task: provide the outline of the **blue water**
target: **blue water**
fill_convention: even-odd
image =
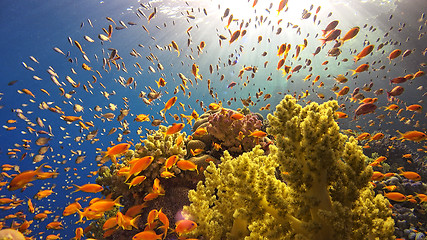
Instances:
[[[71,239],[77,226],[85,227],[89,224],[74,225],[78,218],[74,216],[62,217],[63,207],[79,197],[90,198],[101,195],[82,193],[72,193],[67,187],[95,182],[95,177],[86,176],[98,168],[95,161],[97,147],[104,150],[112,143],[117,143],[117,137],[121,130],[107,137],[108,130],[121,127],[117,120],[103,122],[94,116],[93,108],[98,105],[103,108],[102,113],[113,112],[118,117],[120,108],[127,107],[123,100],[126,96],[131,114],[125,118],[130,124],[130,134],[123,137],[123,141],[138,142],[140,138],[135,131],[140,127],[154,129],[148,122],[140,123],[132,122],[135,115],[145,113],[160,119],[159,112],[181,82],[178,73],[182,73],[188,78],[194,79],[191,70],[192,63],[198,64],[203,80],[188,89],[185,96],[181,90],[176,94],[178,102],[167,113],[191,115],[190,106],[200,114],[212,102],[222,102],[225,107],[230,99],[232,109],[243,107],[240,100],[250,97],[257,104],[249,108],[255,112],[270,102],[272,110],[260,112],[264,116],[273,111],[275,106],[286,93],[300,95],[308,89],[310,94],[301,104],[310,101],[322,102],[337,97],[330,90],[335,83],[333,77],[347,72],[362,63],[370,62],[372,68],[378,69],[382,65],[386,66],[385,70],[360,73],[356,79],[349,77],[350,94],[357,87],[374,82],[373,91],[365,93],[365,97],[375,97],[373,92],[377,89],[391,90],[389,79],[424,69],[419,65],[427,60],[421,53],[426,47],[425,38],[417,39],[427,29],[417,30],[423,23],[417,22],[426,6],[421,0],[409,5],[377,1],[363,3],[356,1],[332,1],[324,3],[317,19],[322,21],[319,25],[313,23],[312,19],[301,20],[302,9],[310,7],[310,2],[299,4],[291,3],[288,13],[281,13],[283,31],[280,35],[276,35],[277,27],[276,6],[272,8],[270,16],[266,10],[269,4],[260,1],[256,9],[258,16],[269,17],[266,21],[256,25],[251,5],[245,1],[231,5],[232,1],[187,1],[189,6],[183,1],[149,1],[158,11],[157,16],[148,23],[146,19],[139,19],[135,13],[138,7],[148,16],[154,9],[146,10],[140,6],[138,1],[127,0],[113,1],[56,1],[52,0],[40,1],[0,1],[0,42],[2,47],[0,92],[4,94],[1,100],[0,121],[1,125],[18,127],[13,131],[0,130],[2,164],[18,165],[21,171],[31,170],[45,162],[58,171],[59,176],[54,179],[34,181],[34,186],[22,191],[9,192],[4,186],[0,193],[1,197],[31,198],[41,189],[53,188],[55,194],[42,200],[33,200],[39,212],[49,210],[55,212],[43,221],[34,221],[30,228],[33,232],[29,236],[59,234],[64,239]],[[338,102],[346,104],[345,111],[350,118],[340,120],[341,128],[357,130],[356,125],[362,126],[364,131],[372,133],[376,131],[397,135],[395,131],[419,130],[426,132],[425,111],[412,117],[412,113],[404,112],[398,117],[390,116],[381,122],[375,117],[386,112],[379,108],[375,114],[359,117],[358,121],[351,122],[357,105],[349,102],[344,96]],[[338,61],[348,57],[348,62],[337,61],[332,57],[326,57],[327,50],[334,44],[330,43],[316,56],[311,55],[320,44],[316,36],[329,22],[339,18],[343,34],[356,25],[362,28],[357,37],[345,43]],[[31,126],[36,129],[48,131],[47,125],[51,126],[53,134],[49,143],[51,149],[41,163],[32,164],[31,153],[37,153],[39,147],[34,144],[37,137],[26,129],[28,123],[17,118],[12,109],[21,109],[33,124],[39,116],[47,127]],[[94,121],[95,127],[89,130],[99,129],[98,141],[93,144],[87,141],[75,142],[75,138],[87,134],[86,130],[81,131],[75,123],[67,124],[61,119],[59,114],[37,108],[42,101],[51,102],[51,106],[58,106],[68,115],[82,116],[85,121]],[[283,43],[292,43],[292,49],[285,64],[294,67],[299,64],[305,65],[305,59],[310,59],[313,69],[310,73],[307,66],[287,80],[277,69],[277,46]],[[221,17],[228,6],[238,20],[230,25],[231,31],[237,30],[241,20],[252,20],[246,36],[231,44],[226,40],[219,46],[218,35],[230,36],[226,28],[228,17],[221,21]],[[425,108],[425,89],[417,90],[427,80],[424,76],[402,84],[406,89],[400,99],[408,105],[419,103]],[[109,55],[109,48],[115,48],[125,64],[128,72],[113,70],[107,72],[102,69],[102,58]],[[111,42],[101,43],[97,37],[110,23],[105,17],[113,17],[118,27],[120,19],[128,25],[127,29],[113,31]],[[360,51],[368,42],[377,45],[382,42],[390,43],[354,65],[352,59],[354,50]],[[59,76],[59,81],[66,83],[65,92],[76,90],[71,99],[64,98],[46,71],[51,66]],[[162,100],[156,100],[148,107],[138,96],[141,91],[149,93],[148,86],[163,92]],[[417,50],[403,60],[400,56],[392,62],[397,65],[390,65],[387,56],[395,48]],[[30,150],[24,150],[12,158],[7,155],[8,149],[15,148],[13,144],[22,144],[22,139],[32,140]],[[236,77],[244,66],[258,66],[258,71],[253,79],[246,72],[242,81]],[[65,230],[45,230],[46,224],[54,220],[56,215],[64,225]],[[0,218],[22,210],[30,220],[34,214],[29,213],[24,204],[14,209],[0,212]],[[136,88],[124,87],[117,82],[118,76],[135,78]],[[303,39],[307,39],[309,45],[300,54],[301,60],[292,59],[296,44],[303,44]],[[85,61],[75,45],[71,46],[67,37],[79,41],[91,62]],[[82,87],[74,89],[64,78],[68,75],[75,81],[86,85],[92,93],[85,92]],[[145,58],[152,52],[166,69],[161,71]],[[164,48],[173,40],[179,45],[182,54]],[[273,96],[265,102],[262,97],[257,101],[255,94],[260,90]],[[377,104],[380,108],[388,104],[386,93],[379,97]],[[96,72],[82,70],[83,61],[101,73],[101,79]],[[167,82],[166,87],[159,90],[155,82],[162,76]],[[207,79],[211,79],[211,86],[219,98],[212,98],[207,88]],[[74,162],[77,156],[71,150],[87,157],[81,165]],[[84,113],[73,113],[73,106],[76,102],[84,107]],[[202,41],[207,42],[203,53],[198,54],[196,46]],[[31,90],[35,98],[16,92],[24,88]],[[191,26],[191,49],[187,47],[187,29]],[[297,33],[296,28],[286,27],[288,21],[301,28],[301,34]],[[104,108],[110,103],[116,104],[119,109],[114,111]],[[143,57],[136,58],[128,54],[133,48]],[[59,47],[69,58],[53,51],[53,47]],[[83,39],[84,34],[89,36],[96,41],[92,44]],[[143,69],[142,74],[135,74],[139,69],[134,66],[137,61]],[[107,99],[100,91],[116,92]],[[319,82],[312,86],[312,81],[317,74],[321,76]],[[93,81],[92,75],[97,76],[97,83],[92,83],[92,90],[87,83]],[[22,62],[34,68],[34,72],[25,69]],[[232,89],[226,87],[233,81],[239,84]],[[313,74],[310,81],[302,81],[309,73]],[[5,122],[10,119],[17,119],[18,123],[10,124]],[[149,73],[148,66],[155,68],[157,73]],[[42,81],[33,80],[32,75],[42,77]],[[318,99],[317,93],[325,94],[325,99]],[[40,63],[31,61],[28,56],[34,56]],[[23,152],[29,153],[23,160],[19,160]],[[179,101],[185,105],[186,113],[179,106]],[[324,89],[317,87],[322,80],[325,85]],[[209,73],[210,63],[214,68],[214,74]],[[49,92],[49,96],[39,90],[41,87]],[[188,10],[196,19],[187,18]],[[228,65],[228,59],[237,63],[233,66]],[[129,26],[128,21],[136,22],[137,26]],[[400,31],[396,31],[403,23],[407,25]],[[175,121],[166,114],[169,124]],[[405,117],[411,122],[400,121],[400,117]],[[144,31],[140,25],[146,26],[150,34]],[[257,36],[262,36],[263,40],[257,44]],[[163,47],[164,51],[157,50],[156,45]],[[326,60],[330,61],[328,65],[320,65]],[[183,131],[191,133],[188,125]],[[78,72],[77,76],[71,72],[71,68]],[[377,31],[368,31],[372,25]],[[6,220],[6,226],[10,226],[11,220]],[[10,81],[18,81],[9,87]],[[266,57],[260,56],[264,52],[268,53]],[[327,17],[329,12],[333,12],[332,17]],[[319,4],[315,2],[313,12]],[[273,81],[266,81],[270,75]],[[413,145],[414,150],[421,145]],[[88,18],[94,26],[89,25]],[[370,120],[375,122],[371,127]],[[102,88],[100,82],[107,88]]]

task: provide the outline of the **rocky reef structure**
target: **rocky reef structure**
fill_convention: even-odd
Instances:
[[[395,221],[395,230],[394,235],[398,238],[403,238],[411,240],[426,239],[427,223],[427,202],[421,197],[427,190],[427,186],[426,182],[427,176],[427,164],[426,166],[427,157],[421,151],[417,152],[413,150],[416,147],[411,147],[407,146],[415,143],[405,142],[398,140],[393,140],[392,135],[386,134],[382,140],[368,142],[370,148],[364,148],[364,153],[368,156],[372,156],[371,162],[376,158],[383,156],[388,158],[382,162],[380,166],[373,166],[373,170],[389,176],[373,181],[375,186],[374,191],[377,193],[384,193],[397,192],[406,196],[406,200],[402,201],[395,201],[391,200],[393,214],[392,216]],[[417,180],[405,178],[400,172],[409,171],[415,172],[420,175],[421,179]]]
[[[313,103],[303,108],[290,96],[286,96],[277,107],[274,115],[268,115],[271,127],[266,130],[276,138],[276,146],[271,145],[268,156],[258,145],[251,151],[234,158],[226,150],[219,166],[211,163],[205,172],[205,182],[199,182],[196,190],[191,190],[188,195],[192,205],[184,207],[185,214],[199,224],[196,234],[202,235],[209,239],[317,239],[321,240],[338,239],[393,239],[394,223],[388,203],[381,194],[375,195],[371,187],[368,183],[372,174],[372,167],[366,167],[365,160],[362,150],[353,137],[349,138],[339,132],[334,113],[338,106],[337,101],[331,101],[321,104]]]
[[[224,150],[226,150],[233,156],[237,156],[242,153],[250,151],[257,143],[262,146],[266,146],[269,139],[267,138],[263,138],[258,141],[253,137],[250,136],[251,132],[263,129],[263,117],[258,113],[250,113],[247,108],[239,112],[231,109],[223,108],[215,110],[210,110],[201,115],[192,128],[194,133],[200,128],[204,128],[207,130],[207,134],[203,136],[193,136],[193,141],[190,141],[189,148],[190,149],[194,148],[193,145],[202,146],[213,156],[217,158],[221,157]],[[235,120],[232,116],[235,114],[242,114],[241,118]],[[214,144],[221,147],[220,149],[215,149]]]

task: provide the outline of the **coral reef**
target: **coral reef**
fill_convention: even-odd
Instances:
[[[182,206],[189,203],[187,195],[189,190],[195,188],[197,182],[203,178],[203,174],[199,174],[195,171],[184,171],[173,165],[168,171],[174,174],[175,177],[166,179],[161,177],[161,173],[165,171],[164,164],[169,157],[175,155],[180,159],[184,159],[187,154],[186,146],[189,140],[186,137],[186,133],[177,133],[165,136],[166,127],[161,125],[157,131],[152,130],[147,134],[147,138],[140,143],[135,144],[135,150],[129,149],[120,160],[117,167],[113,164],[109,167],[103,165],[98,171],[99,176],[95,181],[104,187],[102,194],[106,196],[112,193],[112,199],[122,195],[121,203],[124,207],[120,211],[124,214],[130,207],[144,203],[144,198],[148,193],[152,192],[154,179],[159,179],[160,185],[165,189],[164,194],[151,201],[146,200],[147,205],[141,215],[141,219],[146,219],[148,214],[151,209],[161,209],[167,216],[172,221],[178,213],[182,210]],[[126,176],[125,174],[128,170],[129,162],[135,159],[146,157],[151,155],[154,159],[150,165],[140,173],[135,176],[129,178],[125,184]],[[139,221],[139,230],[126,231],[119,229],[115,230],[110,238],[115,239],[129,239],[137,233],[142,231],[145,227],[143,221]],[[207,160],[208,154],[187,159],[196,164],[198,168],[209,165]],[[94,233],[98,236],[102,231],[102,226],[106,219],[102,219],[92,224]],[[138,185],[130,187],[128,184],[136,177],[141,175],[146,176],[146,179]],[[106,212],[106,216],[114,216],[118,210]]]
[[[393,239],[394,224],[388,204],[382,195],[375,195],[368,183],[373,170],[365,165],[365,157],[356,140],[339,133],[339,128],[334,118],[334,113],[338,106],[336,101],[330,101],[320,105],[313,103],[303,108],[290,96],[286,96],[277,107],[274,115],[268,115],[271,127],[266,130],[276,138],[276,146],[270,146],[270,152],[267,156],[259,145],[252,150],[234,158],[226,150],[219,166],[211,163],[204,173],[206,180],[198,183],[197,190],[189,191],[190,206],[184,207],[184,213],[198,223],[197,233],[211,239],[366,239]]]
[[[203,136],[193,136],[193,139],[201,141],[205,143],[206,149],[214,157],[219,158],[224,150],[228,150],[232,156],[236,156],[244,152],[250,151],[257,143],[257,141],[254,137],[250,136],[251,132],[262,129],[263,125],[263,120],[261,114],[250,113],[248,109],[242,112],[243,116],[239,119],[232,119],[232,115],[240,112],[229,109],[222,108],[218,110],[210,110],[200,116],[193,126],[193,132],[200,128],[206,128],[207,134]],[[265,146],[269,139],[263,138],[258,142],[263,146]],[[218,144],[222,149],[216,149],[211,146],[214,144]]]
[[[386,134],[383,139],[369,142],[370,148],[364,148],[364,153],[374,159],[378,157],[383,156],[387,158],[380,166],[374,166],[373,170],[385,174],[395,173],[391,177],[378,181],[374,181],[375,186],[374,191],[377,193],[398,192],[406,196],[406,201],[400,202],[391,201],[393,214],[392,216],[396,223],[394,233],[396,237],[408,239],[424,239],[427,228],[427,203],[422,200],[417,194],[427,192],[427,185],[425,181],[427,178],[427,173],[426,156],[422,157],[422,152],[414,152],[410,146],[415,144],[408,142],[402,142],[399,140],[392,140],[392,135]],[[398,174],[402,171],[412,171],[418,173],[421,177],[421,181],[416,181],[406,178]],[[406,155],[410,157],[402,157]]]

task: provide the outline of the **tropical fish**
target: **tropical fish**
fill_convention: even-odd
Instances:
[[[36,170],[31,170],[25,171],[15,176],[10,182],[7,188],[8,188],[9,191],[13,191],[24,187],[29,183],[35,180],[36,180],[37,175],[41,173],[42,171],[42,166],[43,166],[47,163],[45,163],[36,168]]]
[[[357,74],[355,73],[360,73],[368,70],[369,68],[369,64],[362,64],[355,69],[356,70],[351,70],[351,69],[349,70],[353,72],[352,75]]]
[[[374,45],[369,45],[367,46],[359,53],[355,56],[354,57],[354,61],[356,64],[356,62],[370,54],[374,48]]]
[[[182,130],[185,126],[185,124],[183,123],[174,123],[170,126],[169,126],[166,132],[164,132],[165,137],[169,135],[174,134]]]
[[[76,190],[72,192],[82,191],[83,192],[95,193],[103,191],[104,188],[100,185],[96,184],[87,184],[80,186],[73,184],[76,188]]]
[[[341,30],[339,29],[335,29],[331,31],[330,32],[325,38],[320,39],[322,45],[324,45],[326,43],[337,39],[341,33]]]
[[[406,140],[418,142],[425,140],[427,137],[427,135],[425,133],[418,131],[410,131],[403,133],[402,134],[399,130],[395,131],[398,132],[400,134],[400,138],[397,139],[400,140]]]
[[[175,96],[171,98],[166,102],[166,103],[164,107],[161,111],[162,113],[162,111],[166,112],[169,109],[176,103],[177,99],[177,97]]]
[[[389,193],[384,193],[384,196],[389,199],[397,202],[401,202],[406,201],[406,196],[398,192],[387,192]]]
[[[355,120],[357,116],[361,115],[365,115],[371,113],[375,111],[377,107],[375,104],[371,103],[366,103],[359,105],[357,109],[355,111],[355,115],[353,119],[354,120]]]
[[[344,35],[344,37],[339,39],[339,40],[341,43],[342,44],[347,41],[355,37],[358,33],[360,29],[359,27],[355,27],[351,29]]]
[[[197,224],[193,221],[189,220],[181,220],[175,223],[176,227],[174,231],[180,236],[183,234],[184,234],[188,233],[192,231],[196,228],[197,228]]]
[[[110,158],[117,167],[117,162],[116,157],[117,155],[121,155],[127,152],[130,147],[130,144],[128,143],[121,143],[112,147],[108,147],[106,152],[102,153],[104,154],[103,159],[108,158]]]
[[[322,30],[322,36],[324,36],[329,32],[335,29],[336,26],[338,25],[339,21],[337,20],[330,22],[325,29],[326,30]],[[320,49],[319,50],[320,52]]]

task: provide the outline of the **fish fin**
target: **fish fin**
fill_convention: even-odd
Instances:
[[[70,193],[73,193],[81,190],[79,188],[81,187],[75,184],[71,184],[74,185],[77,189],[74,191]]]
[[[355,64],[356,63],[362,58],[360,58],[356,55],[355,55],[353,61],[354,59]]]
[[[79,220],[76,222],[74,223],[76,224],[82,222],[83,223],[86,221],[83,221],[84,216],[82,210],[81,212],[78,208],[77,211],[77,212],[79,216]]]

